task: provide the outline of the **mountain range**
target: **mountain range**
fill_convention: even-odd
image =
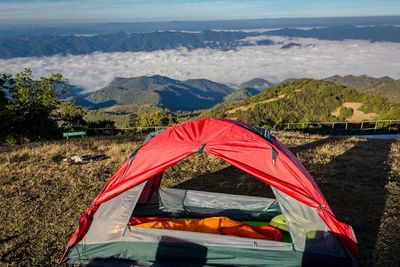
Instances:
[[[99,35],[71,35],[53,36],[49,35],[39,36],[17,36],[0,38],[0,58],[28,57],[37,56],[66,55],[68,54],[75,55],[87,54],[95,52],[107,52],[148,51],[175,49],[184,47],[189,49],[204,48],[208,48],[224,50],[232,49],[239,46],[244,46],[255,45],[255,43],[243,40],[246,37],[259,35],[262,33],[233,31],[229,32],[207,30],[200,32],[177,32],[169,31],[142,33],[126,33],[122,32]],[[270,41],[259,45],[269,45],[274,43]]]
[[[190,79],[185,81],[181,81],[158,75],[127,78],[116,78],[107,86],[97,91],[86,94],[81,94],[79,88],[69,86],[69,92],[64,97],[64,99],[73,100],[77,103],[88,108],[93,109],[105,108],[113,106],[121,106],[121,109],[129,110],[130,106],[155,106],[165,108],[174,111],[191,111],[210,108],[219,103],[226,101],[237,101],[249,96],[256,94],[270,86],[268,81],[261,79],[255,79],[244,84],[246,87],[236,90],[226,85],[205,79]]]
[[[376,42],[381,41],[396,42],[400,42],[400,27],[394,26],[371,26],[359,27],[347,25],[345,26],[334,26],[330,27],[306,29],[286,28],[275,30],[265,31],[261,30],[257,31],[218,31],[206,30],[199,32],[159,31],[140,33],[133,33],[119,32],[103,34],[83,34],[53,35],[49,34],[41,35],[26,35],[0,36],[0,58],[8,59],[18,57],[50,56],[55,55],[76,55],[89,54],[95,52],[124,52],[131,51],[135,52],[142,51],[146,52],[159,50],[176,49],[184,47],[188,49],[207,48],[223,50],[230,50],[241,46],[266,45],[271,45],[275,43],[269,39],[272,36],[300,37],[321,39],[328,40],[340,40],[351,39],[366,40]],[[282,49],[288,49],[294,47],[300,47],[298,43],[283,44]],[[264,40],[249,41],[246,37],[254,37],[256,36],[264,36]]]
[[[138,107],[149,106],[165,108],[171,111],[192,111],[211,108],[218,104],[225,103],[231,105],[235,105],[239,102],[244,101],[255,97],[261,93],[265,94],[272,88],[276,88],[271,83],[264,79],[256,78],[241,84],[235,89],[227,85],[215,82],[205,79],[191,79],[182,81],[158,75],[146,76],[127,78],[116,78],[105,87],[99,90],[89,93],[85,93],[78,87],[67,85],[68,93],[63,96],[64,99],[73,100],[77,103],[89,109],[101,109],[113,107],[111,110],[128,111]],[[384,99],[389,103],[400,103],[400,80],[395,80],[389,77],[374,78],[365,75],[359,76],[348,75],[343,77],[336,75],[323,80],[339,85],[337,90],[341,90],[342,86],[353,89],[357,92],[366,94],[370,96],[376,95],[379,99]],[[289,79],[280,83],[291,85],[291,82],[296,82],[296,79]],[[280,94],[276,93],[273,98],[279,97]]]

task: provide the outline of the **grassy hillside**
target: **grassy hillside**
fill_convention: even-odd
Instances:
[[[400,105],[391,103],[382,97],[361,93],[354,89],[328,81],[308,79],[300,79],[282,83],[272,87],[254,96],[237,103],[227,103],[219,105],[207,111],[203,112],[202,116],[206,117],[233,118],[242,120],[258,126],[273,126],[283,122],[333,121],[344,120],[351,116],[352,112],[339,112],[345,116],[337,117],[331,114],[346,102],[356,103],[360,103],[362,107],[359,111],[367,113],[377,113],[377,119],[400,119]]]
[[[98,193],[106,181],[140,143],[129,138],[90,139],[86,138],[59,142],[33,144],[31,147],[16,147],[12,152],[3,147],[0,156],[0,198],[0,265],[19,265],[23,266],[52,265],[56,263],[80,216]],[[347,222],[353,226],[360,245],[362,264],[368,266],[400,266],[400,229],[397,224],[400,213],[400,141],[330,138],[314,135],[303,135],[291,133],[277,135],[279,139],[295,151],[311,173],[339,219]],[[164,177],[163,186],[263,196],[269,196],[269,192],[263,183],[207,154],[199,154],[169,169]],[[110,159],[85,165],[71,165],[65,162],[59,161],[60,157],[106,153]]]

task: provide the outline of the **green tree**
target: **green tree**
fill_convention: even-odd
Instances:
[[[54,89],[56,86],[60,86],[64,81],[64,80],[61,74],[53,74],[48,77],[43,77],[38,80],[33,80],[31,69],[26,69],[15,75],[15,83],[8,89],[11,96],[8,106],[13,118],[12,129],[14,134],[28,137],[49,137],[54,135],[57,130],[56,120],[53,113],[57,110],[59,103],[58,97]]]
[[[72,102],[66,101],[62,101],[60,102],[59,113],[59,124],[63,129],[70,130],[75,130],[81,128],[85,126],[85,122],[83,118],[83,117],[85,113],[81,107]]]
[[[339,119],[341,120],[345,120],[352,116],[353,114],[353,109],[344,107],[341,107],[340,110],[340,114]]]
[[[140,116],[139,122],[139,126],[142,127],[152,127],[156,126],[157,127],[164,126],[168,126],[173,124],[177,122],[176,118],[172,114],[167,112],[163,110],[157,110],[152,112],[144,113]]]

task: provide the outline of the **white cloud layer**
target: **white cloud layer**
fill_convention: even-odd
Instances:
[[[158,74],[182,80],[192,78],[205,78],[215,81],[236,85],[256,77],[263,78],[275,83],[290,78],[308,77],[315,78],[323,78],[337,74],[342,75],[352,74],[356,75],[385,76],[400,79],[400,43],[373,43],[365,41],[348,40],[344,41],[327,41],[313,39],[272,37],[277,44],[269,46],[261,46],[241,47],[236,50],[226,51],[221,51],[213,49],[198,49],[190,51],[185,49],[149,52],[99,53],[77,56],[58,56],[30,58],[19,58],[4,60],[0,60],[0,72],[15,73],[26,67],[30,67],[36,77],[43,76],[56,72],[60,72],[72,83],[82,87],[88,91],[94,91],[105,86],[116,77],[129,77]],[[295,47],[287,50],[280,49],[281,46],[290,42],[302,44],[300,48]]]

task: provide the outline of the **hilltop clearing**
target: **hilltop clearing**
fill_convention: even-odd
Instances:
[[[341,117],[341,112],[343,108],[351,109],[351,113],[353,113],[345,120],[348,122],[352,122],[356,123],[364,121],[369,121],[374,120],[379,116],[375,113],[366,113],[360,109],[364,108],[364,104],[363,103],[351,102],[344,102],[341,107],[339,107],[334,111],[331,114],[336,117],[339,118]]]

